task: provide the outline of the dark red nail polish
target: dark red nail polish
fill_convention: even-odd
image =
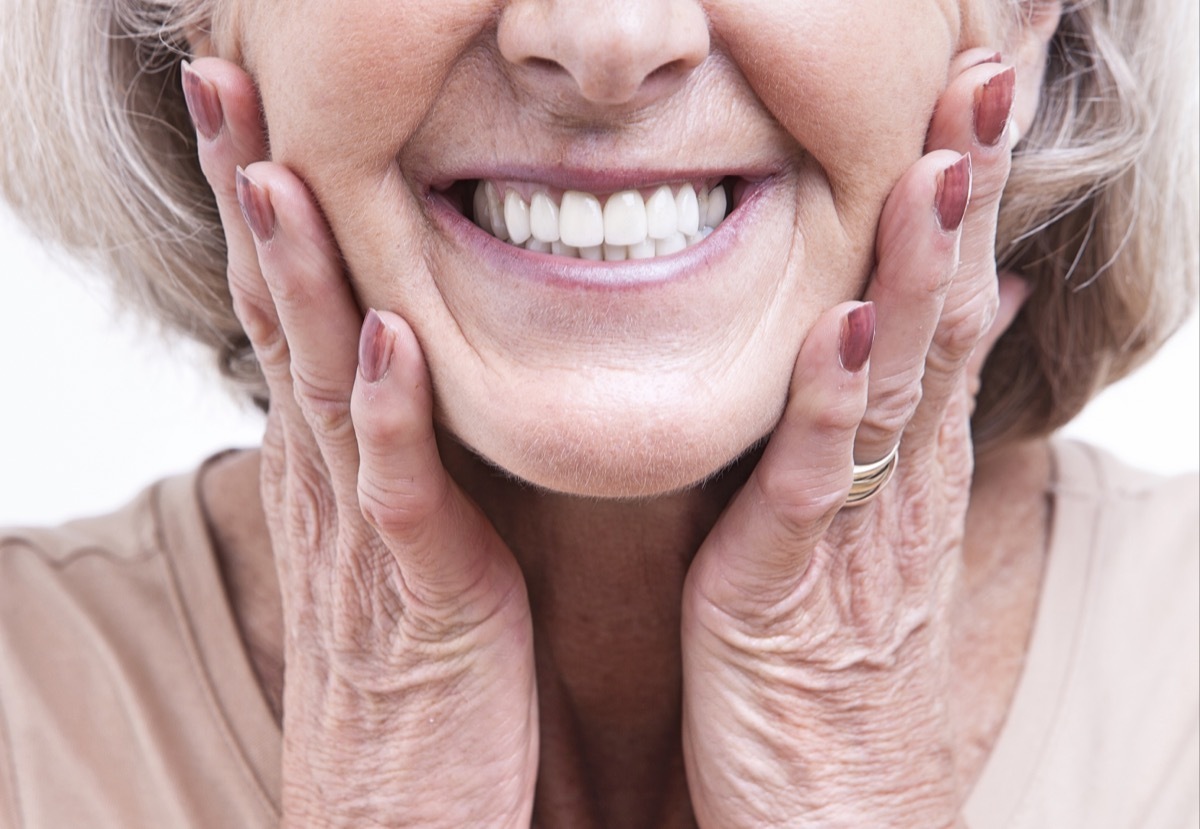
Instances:
[[[218,94],[214,86],[195,72],[185,60],[182,64],[182,84],[186,104],[193,122],[198,132],[208,140],[214,139],[222,129],[224,121],[223,112]]]
[[[974,131],[977,142],[983,146],[992,147],[998,144],[1005,130],[1013,106],[1015,87],[1015,68],[1011,66],[990,79],[976,90],[974,102]]]
[[[236,173],[236,189],[239,202],[244,219],[258,240],[264,242],[271,239],[275,230],[275,216],[269,196],[265,190],[255,182],[239,167]]]
[[[870,355],[874,340],[876,320],[875,308],[873,302],[866,302],[848,312],[843,321],[839,349],[839,359],[843,369],[851,373],[856,373],[865,365]]]
[[[360,371],[364,380],[369,383],[377,383],[386,375],[391,357],[391,339],[385,325],[375,310],[371,309],[367,312],[362,329],[359,347],[359,355]]]
[[[971,193],[972,177],[971,156],[963,155],[959,160],[941,172],[938,177],[937,191],[935,199],[935,209],[940,227],[947,233],[957,231],[963,220]]]

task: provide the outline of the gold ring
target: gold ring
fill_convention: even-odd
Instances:
[[[893,475],[897,463],[899,445],[897,443],[881,460],[868,464],[853,464],[852,483],[844,506],[855,506],[863,504],[873,499]]]

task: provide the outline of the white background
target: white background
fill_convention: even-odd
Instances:
[[[194,347],[166,345],[137,318],[115,316],[101,280],[55,261],[0,208],[0,526],[57,523],[71,517],[112,511],[156,478],[190,469],[215,450],[258,444],[263,422],[260,415],[225,392],[208,360]],[[1195,317],[1144,370],[1104,392],[1066,431],[1107,448],[1128,461],[1169,474],[1200,467],[1200,328]]]

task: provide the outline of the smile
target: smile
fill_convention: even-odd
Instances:
[[[574,259],[609,262],[650,259],[672,255],[703,241],[725,220],[732,202],[733,179],[679,182],[602,194],[573,190],[561,190],[527,182],[488,180],[461,183],[468,189],[463,195],[464,214],[479,228],[497,239],[532,252]]]

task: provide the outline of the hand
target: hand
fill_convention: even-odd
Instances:
[[[707,538],[689,572],[684,598],[684,746],[692,804],[701,827],[840,826],[948,827],[958,823],[961,793],[956,789],[956,748],[949,715],[949,610],[958,577],[973,463],[970,431],[972,355],[989,332],[1004,329],[1025,296],[1018,279],[997,277],[994,255],[997,209],[1010,166],[1008,135],[1002,129],[1012,104],[1012,72],[975,49],[958,57],[931,124],[926,154],[907,171],[888,198],[877,233],[877,267],[864,297],[872,304],[847,303],[828,312],[817,323],[798,356],[787,410],[753,474]],[[879,460],[899,442],[897,473],[873,503],[843,510],[853,465]]]
[[[531,622],[524,581],[515,560],[478,509],[461,493],[442,467],[434,437],[430,380],[417,341],[406,323],[394,314],[369,312],[364,323],[326,225],[306,187],[282,165],[263,162],[265,148],[255,88],[243,71],[218,59],[201,59],[185,72],[184,86],[198,131],[200,162],[217,199],[229,251],[228,277],[237,313],[256,350],[270,389],[270,408],[262,453],[262,492],[283,596],[286,666],[283,717],[283,825],[309,828],[338,826],[529,827],[538,759],[538,728]]]

